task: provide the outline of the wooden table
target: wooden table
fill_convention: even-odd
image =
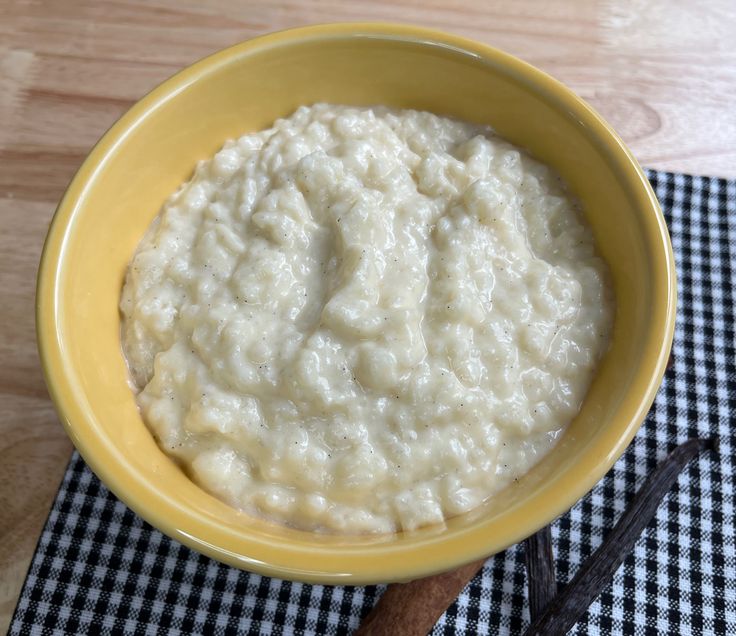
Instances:
[[[0,633],[8,626],[31,555],[72,448],[49,401],[38,363],[33,320],[35,274],[45,232],[58,198],[93,143],[130,104],[174,71],[215,50],[268,31],[312,23],[351,20],[374,20],[412,22],[455,32],[498,46],[552,73],[592,103],[618,130],[643,165],[662,169],[736,177],[736,3],[732,0],[710,0],[703,2],[652,0],[592,1],[376,0],[372,1],[306,0],[251,1],[205,0],[110,1],[0,0],[0,356]]]

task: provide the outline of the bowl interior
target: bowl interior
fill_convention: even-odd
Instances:
[[[641,172],[595,114],[548,77],[499,52],[452,37],[408,27],[331,25],[275,34],[226,50],[180,73],[138,103],[100,142],[78,173],[58,211],[48,238],[39,278],[38,323],[40,347],[50,389],[67,429],[86,460],[118,496],[154,525],[183,542],[232,565],[289,578],[327,582],[368,582],[407,579],[445,569],[499,550],[533,532],[572,505],[605,471],[623,450],[648,409],[662,375],[672,336],[674,293],[671,253],[661,214]],[[197,160],[211,156],[227,139],[266,127],[300,105],[321,102],[423,109],[493,126],[500,134],[557,169],[583,203],[601,252],[611,266],[618,305],[612,344],[580,414],[552,453],[515,486],[481,509],[449,521],[446,526],[384,537],[319,536],[274,526],[232,510],[195,486],[157,447],[141,419],[128,386],[121,349],[118,301],[125,269],[141,237],[166,197],[190,175]]]

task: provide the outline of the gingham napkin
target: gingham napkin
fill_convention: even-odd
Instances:
[[[645,478],[675,445],[692,436],[719,436],[719,456],[704,455],[688,467],[611,583],[571,633],[576,634],[736,634],[736,561],[734,543],[734,442],[736,438],[736,376],[734,339],[736,270],[736,181],[649,171],[669,224],[679,272],[679,302],[673,366],[668,372],[650,414],[627,452],[595,489],[552,526],[559,581],[564,584],[601,541]],[[287,582],[232,569],[190,550],[160,534],[118,501],[74,454],[41,537],[10,628],[10,634],[349,634],[378,599],[383,587],[330,587]],[[523,553],[519,545],[491,558],[436,625],[433,634],[520,634],[528,623]]]

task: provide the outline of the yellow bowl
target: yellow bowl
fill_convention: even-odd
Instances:
[[[40,267],[37,294],[37,334],[46,381],[66,430],[88,464],[113,492],[152,525],[194,549],[231,565],[279,577],[315,582],[359,584],[411,579],[452,568],[515,544],[566,511],[600,479],[627,446],[648,411],[662,378],[673,335],[676,289],[673,256],[662,214],[645,176],[619,138],[592,109],[550,76],[498,50],[461,38],[416,27],[380,24],[340,24],[303,28],[264,36],[212,55],[169,79],[137,103],[107,132],[82,165],[60,203],[48,235]],[[301,105],[320,101],[345,104],[409,107],[492,125],[501,135],[556,168],[583,203],[601,252],[611,267],[618,304],[612,343],[580,413],[556,448],[518,484],[478,510],[451,520],[444,526],[381,537],[322,536],[276,526],[232,510],[194,485],[159,449],[141,419],[128,384],[120,343],[119,295],[126,266],[144,232],[169,193],[190,176],[196,161],[211,156],[227,139],[263,128]]]

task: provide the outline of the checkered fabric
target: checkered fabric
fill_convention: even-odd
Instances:
[[[649,473],[674,445],[692,436],[719,436],[721,452],[692,461],[610,584],[571,633],[576,634],[736,634],[736,569],[734,539],[734,454],[736,402],[736,376],[734,342],[736,267],[736,181],[649,172],[669,225],[679,270],[680,293],[673,367],[668,372],[650,414],[627,452],[595,489],[552,526],[559,582],[566,582],[601,541]],[[348,634],[379,598],[383,587],[323,587],[277,580],[229,568],[188,549],[154,530],[115,498],[75,454],[69,466],[38,545],[10,629],[10,634]],[[520,634],[528,623],[523,555],[518,545],[490,559],[436,626],[432,634]]]

